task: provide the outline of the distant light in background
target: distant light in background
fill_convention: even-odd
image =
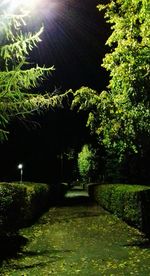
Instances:
[[[19,164],[18,167],[18,169],[22,169],[23,168],[23,164]]]
[[[21,164],[17,164],[19,165],[17,166],[20,171],[20,183],[22,183],[23,171],[23,164],[19,163]]]

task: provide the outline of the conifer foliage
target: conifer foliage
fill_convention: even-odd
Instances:
[[[7,127],[9,122],[13,116],[24,116],[34,110],[40,110],[40,108],[46,107],[53,106],[57,104],[61,101],[61,96],[53,96],[48,93],[42,94],[33,92],[34,88],[38,86],[44,79],[48,75],[54,70],[54,66],[47,68],[45,66],[41,67],[36,64],[34,66],[29,63],[28,60],[29,55],[32,50],[41,40],[40,36],[43,31],[43,26],[39,31],[35,33],[25,32],[25,27],[28,14],[27,13],[13,14],[4,13],[0,15],[0,141],[6,139],[8,135]]]

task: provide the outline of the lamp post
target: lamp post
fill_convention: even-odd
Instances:
[[[23,164],[20,163],[18,166],[18,168],[20,171],[20,183],[22,183],[23,169]]]

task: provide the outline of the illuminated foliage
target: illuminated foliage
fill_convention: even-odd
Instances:
[[[142,147],[143,137],[149,137],[150,133],[150,109],[149,100],[150,64],[150,2],[147,0],[118,0],[114,1],[110,1],[106,4],[99,5],[98,9],[104,11],[107,22],[111,25],[112,33],[108,39],[107,44],[110,48],[109,53],[105,55],[102,66],[108,71],[110,72],[110,80],[107,89],[99,94],[87,88],[82,88],[75,93],[75,99],[73,104],[81,103],[80,109],[85,108],[90,112],[89,115],[88,125],[90,126],[92,131],[98,135],[98,140],[110,151],[114,151],[121,156],[127,151],[136,152]]]
[[[95,153],[96,153],[94,149],[91,149],[91,147],[89,145],[85,144],[82,149],[81,151],[78,155],[78,166],[80,175],[82,180],[85,181],[91,181],[92,171],[96,170],[95,169]]]
[[[99,133],[103,132],[105,135],[104,143],[115,148],[118,144],[120,150],[124,150],[129,147],[136,151],[135,147],[137,135],[145,132],[149,135],[150,125],[149,87],[150,75],[150,63],[149,59],[150,55],[150,5],[149,1],[135,1],[119,0],[117,1],[110,1],[110,3],[106,5],[99,5],[99,10],[105,9],[105,16],[112,27],[112,34],[106,43],[111,47],[112,51],[104,57],[103,65],[110,73],[109,91],[101,94],[101,101],[100,108],[103,113],[103,118],[109,118],[106,125],[101,124],[101,126],[98,130]],[[107,101],[106,105],[103,104]]]
[[[38,66],[37,63],[34,67],[26,60],[31,50],[32,51],[33,47],[37,46],[37,43],[41,41],[40,36],[43,31],[43,27],[37,32],[35,34],[31,33],[25,33],[24,29],[26,24],[25,20],[27,20],[27,14],[20,14],[16,15],[12,14],[4,13],[0,15],[0,141],[6,139],[8,134],[7,125],[11,118],[15,116],[19,116],[23,117],[27,114],[33,111],[38,111],[42,108],[57,105],[61,100],[61,96],[53,96],[48,93],[43,94],[32,92],[34,88],[38,86],[49,73],[54,69],[53,67],[47,68]]]

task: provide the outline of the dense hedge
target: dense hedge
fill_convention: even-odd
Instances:
[[[31,183],[22,184],[14,183],[0,183],[0,235],[2,236],[6,234],[12,233],[16,231],[20,228],[27,225],[31,222],[48,206],[51,192],[50,188],[47,184],[43,184],[37,183],[39,184]]]
[[[95,200],[102,206],[109,211],[115,214],[124,220],[128,223],[136,227],[150,236],[150,187],[144,186],[135,185],[117,184],[113,184],[101,185],[95,184],[97,185],[89,185],[88,189],[89,191],[89,195]]]

